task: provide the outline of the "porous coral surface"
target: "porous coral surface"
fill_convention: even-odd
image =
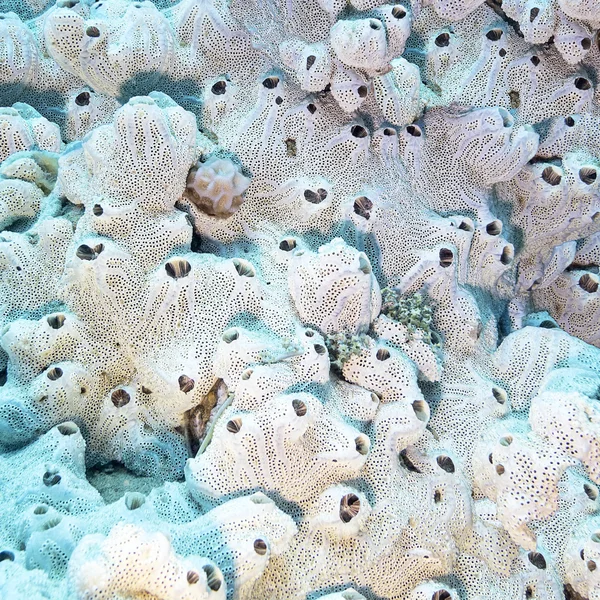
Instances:
[[[195,0],[0,0],[0,548],[0,600],[317,600],[600,600],[600,2],[593,0]]]

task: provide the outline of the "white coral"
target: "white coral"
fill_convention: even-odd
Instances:
[[[371,19],[339,20],[331,29],[331,46],[338,59],[348,67],[359,69],[372,73],[376,73],[385,69],[388,49],[385,28],[381,20],[372,18]]]
[[[70,562],[70,576],[73,588],[79,599],[109,598],[147,594],[167,600],[200,600],[209,599],[224,600],[226,596],[226,585],[217,566],[209,560],[190,555],[184,559],[177,556],[171,546],[169,539],[161,532],[149,533],[134,525],[116,525],[107,537],[100,535],[92,535],[84,538],[75,549]]]
[[[4,160],[10,155],[23,150],[36,149],[57,152],[61,151],[61,143],[60,130],[57,125],[49,121],[29,105],[22,103],[16,103],[10,108],[0,108],[0,161]]]
[[[7,518],[0,519],[0,597],[169,597],[296,598],[438,600],[518,598],[560,599],[569,593],[600,600],[598,396],[600,351],[581,339],[600,345],[600,156],[597,77],[599,16],[591,0],[421,0],[395,4],[379,0],[182,0],[167,8],[167,0],[56,0],[4,0],[13,13],[0,14],[0,94],[4,103],[29,102],[0,109],[0,338],[0,496]],[[404,294],[427,293],[433,303],[431,326],[439,341],[381,315],[380,284]],[[336,339],[361,354],[334,357]]]
[[[0,24],[0,54],[2,58],[0,65],[0,82],[10,90],[12,96],[17,97],[27,85],[34,83],[39,68],[40,56],[33,34],[15,12],[4,12]]]
[[[381,292],[367,256],[350,247],[339,237],[320,247],[317,253],[299,250],[294,253],[289,272],[289,288],[299,314],[305,323],[314,325],[324,332],[346,331],[356,333],[366,330],[371,322],[379,313],[381,305]]]
[[[250,179],[242,174],[240,167],[230,159],[211,156],[205,161],[199,163],[191,169],[188,176],[186,189],[188,196],[196,207],[207,214],[223,218],[229,217],[237,211],[243,202],[243,195],[250,184]]]
[[[81,4],[57,4],[47,15],[44,22],[44,39],[49,52],[61,67],[81,78],[94,89],[110,96],[118,96],[126,92],[123,86],[130,85],[135,92],[148,91],[170,67],[174,54],[174,38],[172,29],[164,16],[152,2],[144,1],[132,3],[122,0],[107,0],[90,8]]]
[[[591,480],[600,483],[600,411],[596,408],[595,401],[578,392],[563,393],[553,392],[545,392],[532,399],[529,417],[532,430],[565,453],[581,461],[586,466]]]

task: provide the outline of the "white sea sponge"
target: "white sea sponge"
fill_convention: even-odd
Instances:
[[[591,368],[575,367],[556,367],[544,377],[539,388],[539,393],[542,394],[548,392],[553,394],[560,391],[566,394],[576,393],[585,395],[589,398],[594,398],[596,390],[600,377],[596,370]]]
[[[16,180],[0,179],[0,228],[7,228],[20,219],[27,219],[36,216],[40,207],[40,202],[43,195],[40,189],[32,183]]]
[[[68,419],[77,418],[78,409],[86,392],[94,390],[93,379],[83,366],[74,362],[56,362],[41,373],[26,386],[10,386],[6,391],[11,393],[2,404],[2,411],[9,417],[3,419],[4,443],[9,444],[19,443],[19,438],[33,438],[36,433],[36,427],[41,427],[47,430],[54,425]],[[9,411],[17,411],[21,414],[24,422],[13,422],[14,417],[8,416]]]
[[[280,46],[279,50],[283,61],[285,65],[295,70],[296,76],[302,89],[311,92],[317,92],[324,89],[331,80],[332,68],[332,62],[329,49],[324,43],[308,44],[298,39],[292,39],[290,40],[285,40]]]
[[[600,473],[598,463],[598,425],[599,413],[590,398],[582,393],[574,392],[567,393],[543,392],[532,400],[529,415],[529,420],[532,430],[565,453],[579,460],[586,466],[589,477],[596,483],[600,483]]]
[[[60,578],[64,576],[70,554],[73,548],[85,532],[85,528],[74,521],[78,515],[85,515],[101,508],[104,503],[97,490],[85,480],[84,440],[77,425],[72,422],[65,422],[54,428],[30,445],[3,456],[0,465],[2,478],[11,477],[15,480],[13,487],[16,496],[3,496],[6,512],[15,516],[10,521],[4,520],[0,526],[4,546],[16,549],[20,547],[24,552],[19,558],[19,562],[27,563],[28,568],[44,568],[51,577]],[[19,478],[14,478],[14,473],[22,469]]]
[[[324,332],[345,331],[356,333],[366,330],[371,322],[379,313],[381,302],[381,292],[367,256],[350,247],[340,237],[325,245],[320,247],[317,254],[300,250],[295,252],[290,265],[289,278],[290,292],[301,319],[307,324],[312,324]]]
[[[366,388],[374,392],[385,402],[394,402],[400,400],[419,400],[421,396],[417,383],[417,370],[415,364],[404,355],[404,353],[382,343],[376,344],[371,342],[360,354],[351,355],[343,364],[342,372],[346,380]]]
[[[79,543],[70,560],[70,576],[72,588],[79,598],[113,598],[117,596],[148,594],[168,600],[183,599],[225,599],[226,587],[218,567],[210,561],[196,556],[189,556],[183,559],[176,555],[168,538],[161,532],[150,533],[132,525],[116,525],[107,537],[100,535],[87,536]]]
[[[373,322],[373,328],[379,337],[390,342],[393,346],[398,348],[418,366],[419,376],[429,381],[439,381],[442,371],[441,348],[431,344],[425,339],[425,332],[418,329],[414,332],[409,331],[405,324],[391,319],[382,314]]]
[[[322,600],[364,600],[365,597],[352,588],[347,589],[342,592],[333,593],[318,597]]]
[[[277,339],[265,332],[250,331],[240,327],[233,327],[223,332],[213,363],[215,375],[222,378],[230,389],[240,391],[240,397],[252,396],[251,389],[258,391],[254,386],[262,387],[258,380],[261,372],[260,367],[265,366],[262,372],[267,378],[271,372],[275,377],[275,371],[270,370],[266,365],[290,365],[279,373],[286,372],[290,382],[295,381],[324,383],[329,380],[330,361],[323,337],[315,331],[307,329],[294,338]],[[277,386],[273,383],[273,393]]]
[[[114,461],[124,464],[133,472],[159,474],[166,479],[173,479],[181,473],[181,461],[187,456],[187,449],[183,438],[170,430],[166,424],[160,421],[144,403],[147,394],[137,392],[132,386],[120,385],[108,393],[98,410],[89,432],[87,449],[90,463],[100,463]]]
[[[503,185],[504,191],[515,207],[512,220],[525,232],[525,242],[519,262],[519,286],[522,291],[540,289],[539,307],[544,309],[544,302],[551,306],[554,313],[560,314],[560,301],[551,301],[552,292],[543,291],[555,282],[572,263],[584,265],[588,263],[584,257],[589,248],[584,244],[577,245],[576,240],[583,238],[596,229],[595,219],[599,209],[596,178],[598,167],[594,158],[584,154],[564,152],[561,164],[544,161],[527,166],[509,183]],[[581,260],[576,258],[577,251],[581,252]],[[564,323],[568,330],[568,319]]]
[[[430,198],[432,209],[446,211],[449,206],[476,213],[484,221],[494,220],[488,209],[486,188],[501,181],[509,180],[517,174],[526,162],[534,156],[538,145],[538,136],[530,126],[518,126],[508,111],[502,108],[466,109],[455,108],[450,110],[439,110],[429,111],[422,121],[406,127],[404,134],[400,136],[400,150],[407,168],[419,179],[421,189],[426,198]],[[465,185],[467,180],[474,184],[470,188]],[[427,188],[421,187],[427,181]],[[432,161],[434,155],[436,167]]]
[[[527,41],[538,44],[546,42],[551,36],[556,26],[556,11],[553,3],[546,0],[508,0],[504,8],[507,15],[518,20],[520,25],[521,30],[525,36]]]
[[[277,565],[288,549],[298,530],[292,518],[278,508],[274,501],[261,493],[255,493],[228,501],[191,522],[182,523],[171,528],[171,534],[174,548],[181,554],[187,555],[200,553],[211,554],[220,565],[225,579],[241,598],[252,598],[256,584],[273,564]]]
[[[173,22],[176,35],[181,44],[190,47],[192,59],[200,58],[203,53],[210,56],[219,63],[220,68],[225,64],[230,64],[232,59],[238,59],[242,56],[248,56],[252,51],[249,32],[237,22],[231,13],[229,3],[225,0],[185,0],[175,6],[173,12]],[[177,64],[172,66],[177,69]]]
[[[456,352],[464,356],[472,354],[480,339],[486,337],[486,327],[477,302],[470,292],[457,281],[462,265],[456,260],[457,250],[449,243],[434,250],[420,251],[417,262],[405,273],[396,289],[401,295],[417,292],[424,289],[436,306],[433,324],[435,329],[442,337],[446,350]],[[487,334],[495,339],[495,332],[489,326]]]
[[[589,52],[592,45],[593,31],[592,27],[581,22],[579,18],[573,19],[566,15],[559,13],[557,27],[554,38],[556,46],[565,61],[571,64],[576,64],[581,62]]]
[[[468,272],[466,284],[478,286],[483,289],[487,289],[499,295],[503,295],[512,292],[514,277],[513,265],[515,257],[515,247],[502,235],[503,223],[498,219],[494,219],[488,222],[479,224],[475,229],[469,251]]]
[[[474,454],[475,486],[496,503],[498,519],[510,535],[514,542],[529,551],[536,551],[536,537],[529,526],[532,521],[547,518],[559,508],[558,499],[558,482],[567,467],[573,465],[574,461],[549,445],[543,445],[504,424],[499,425],[485,432]]]
[[[391,402],[383,404],[378,411],[374,423],[376,438],[372,446],[377,446],[383,453],[396,455],[417,441],[423,433],[430,417],[430,409],[428,405],[422,398],[417,396],[415,400]]]
[[[600,144],[598,140],[598,17],[588,0],[420,1],[387,4],[380,0],[182,0],[58,1],[42,15],[46,0],[5,0],[16,15],[0,15],[0,98],[13,108],[0,109],[0,438],[0,501],[8,518],[0,520],[0,597],[70,598],[91,569],[101,576],[99,596],[228,596],[240,600],[334,597],[434,600],[598,597],[596,422],[600,351],[581,340],[598,344]],[[381,315],[380,284],[397,299],[426,298],[431,310],[392,322],[389,304]],[[128,558],[110,566],[112,533],[123,526],[139,533],[122,541],[136,547]],[[124,577],[142,569],[153,589],[110,591],[122,568]],[[209,208],[195,206],[186,184],[204,169],[212,171],[197,191]],[[144,562],[163,547],[166,559],[151,568]],[[216,162],[226,161],[226,177],[216,177]],[[161,578],[167,561],[173,579]]]
[[[173,59],[174,36],[169,24],[153,3],[146,1],[131,3],[124,0],[109,0],[83,8],[81,4],[57,6],[47,14],[44,23],[44,39],[49,52],[62,68],[78,76],[94,89],[109,96],[130,95],[151,90],[161,76],[167,72]]]
[[[337,16],[343,9],[347,5],[347,0],[317,0],[319,5],[322,9],[330,14],[332,18],[336,18]]]
[[[557,328],[535,327],[527,326],[508,336],[497,349],[493,367],[494,377],[504,385],[509,395],[512,406],[518,411],[529,410],[530,402],[554,369],[569,367],[596,371],[595,365],[600,357],[599,350],[569,335]],[[548,391],[557,391],[556,386]],[[565,385],[565,391],[570,390]],[[534,363],[536,368],[531,368]]]
[[[235,389],[239,379],[249,368],[258,365],[276,363],[285,358],[288,352],[283,346],[281,342],[265,332],[258,332],[250,331],[240,327],[232,327],[223,332],[214,360],[214,371],[216,376],[221,377],[229,388]],[[290,348],[291,352],[293,355],[293,348]]]
[[[269,365],[256,365],[245,370],[240,374],[240,379],[235,387],[235,404],[242,410],[256,410],[295,384],[298,379],[292,366],[286,362]]]
[[[73,314],[67,311],[52,313],[36,321],[23,319],[16,319],[4,329],[0,342],[11,363],[11,373],[21,382],[29,381],[43,371],[48,364],[58,363],[62,360],[74,360],[79,353],[80,358],[86,351],[84,339],[86,332],[83,323]]]
[[[503,8],[508,16],[517,20],[526,40],[531,43],[538,44],[545,43],[552,37],[558,50],[565,61],[572,64],[578,63],[585,58],[592,46],[593,28],[598,19],[588,0],[584,0],[549,2],[545,0],[510,0],[504,4]]]
[[[455,159],[466,160],[470,167],[477,171],[486,183],[494,183],[509,179],[515,175],[529,158],[533,156],[537,147],[538,137],[530,127],[515,127],[515,121],[507,111],[500,109],[484,109],[456,113],[448,118],[448,141],[456,152]]]
[[[68,559],[83,533],[81,529],[72,525],[58,513],[52,514],[48,511],[39,531],[32,531],[25,541],[27,546],[25,554],[26,560],[26,566],[30,569],[42,569],[57,577],[62,577],[66,575],[68,564]]]
[[[0,279],[4,290],[11,290],[11,294],[7,294],[0,313],[5,320],[8,315],[33,314],[40,314],[40,308],[51,304],[57,300],[61,270],[56,268],[57,264],[64,263],[67,249],[73,234],[71,223],[65,217],[41,221],[24,233],[12,232],[3,232],[0,242]]]
[[[575,264],[586,265],[586,264],[591,265],[595,264],[600,248],[600,233],[595,233],[584,239],[582,244],[578,247],[576,245],[576,250],[573,261]]]
[[[380,18],[385,25],[388,47],[388,55],[392,58],[399,57],[404,51],[406,42],[410,34],[412,22],[412,15],[410,9],[406,6],[400,3],[391,4],[377,3],[381,5],[373,11],[373,14]]]
[[[88,205],[98,201],[117,207],[140,205],[150,213],[171,210],[185,187],[185,179],[196,154],[196,124],[193,115],[177,106],[172,100],[163,94],[154,93],[147,97],[135,97],[117,111],[112,124],[98,127],[87,137],[81,147],[76,146],[60,160],[61,168],[59,178],[63,193],[75,203]],[[160,189],[160,201],[155,195]]]
[[[211,215],[223,218],[229,217],[238,210],[243,201],[243,196],[250,183],[250,179],[242,174],[240,167],[230,159],[212,156],[203,162],[200,162],[191,169],[187,179],[186,192],[192,203],[201,211]]]
[[[596,345],[600,344],[600,331],[596,325],[596,315],[600,306],[598,290],[600,280],[594,271],[565,269],[545,287],[534,291],[536,305],[540,308],[548,307],[550,313],[561,327],[589,343]],[[570,266],[566,260],[561,266],[564,268]],[[569,258],[574,258],[574,252]]]
[[[39,151],[24,151],[12,155],[0,165],[0,174],[5,178],[19,180],[33,184],[42,191],[44,195],[49,195],[53,189],[56,182],[58,166],[58,156],[55,152]]]
[[[471,531],[461,539],[461,550],[484,561],[488,568],[495,573],[506,577],[510,574],[513,562],[520,552],[496,516],[496,505],[486,498],[473,502],[473,526]]]
[[[429,581],[418,585],[411,593],[410,600],[460,600],[460,597],[456,591],[449,586],[445,586],[440,582]]]
[[[374,18],[369,19],[339,20],[331,29],[331,47],[338,59],[348,67],[362,70],[371,74],[375,74],[385,70],[388,57],[388,47],[385,27],[381,20]]]
[[[0,82],[3,87],[3,98],[6,102],[10,98],[14,101],[26,86],[33,84],[38,73],[40,57],[34,36],[27,26],[15,12],[4,12],[0,24],[0,53],[3,58],[0,70]]]
[[[380,401],[380,398],[374,393],[362,387],[340,380],[335,383],[332,401],[339,413],[345,417],[360,421],[372,422],[376,416]]]
[[[456,0],[429,0],[429,2],[423,2],[423,4],[431,4],[438,15],[451,21],[455,21],[465,17],[476,9],[482,4],[482,0],[468,0],[464,1]]]
[[[235,402],[223,415],[216,426],[212,441],[205,452],[188,461],[186,465],[186,482],[195,498],[219,498],[246,489],[273,489],[290,501],[303,501],[343,478],[356,475],[365,463],[370,446],[369,438],[341,420],[327,416],[317,398],[306,393],[288,393],[274,398],[250,413],[237,410]],[[271,456],[277,456],[276,460],[265,459]]]
[[[577,593],[594,600],[600,596],[600,581],[597,571],[597,565],[600,560],[600,537],[597,529],[598,523],[596,519],[577,528],[569,540],[564,560],[564,566],[566,575],[565,579],[568,585]]]
[[[355,71],[346,67],[339,61],[335,59],[333,75],[331,81],[331,93],[339,105],[345,112],[352,113],[358,109],[363,103],[367,97],[369,88],[367,78]]]
[[[373,80],[375,97],[387,121],[398,126],[403,126],[411,123],[421,116],[423,102],[420,97],[421,75],[417,66],[400,57],[395,59],[391,63],[392,71]]]
[[[10,107],[0,109],[0,161],[4,161],[10,155],[23,150],[36,149],[58,152],[61,150],[61,142],[60,131],[57,125],[50,122],[29,105],[22,103],[17,103]]]
[[[116,110],[120,107],[120,103],[116,99],[96,92],[88,87],[77,89],[72,93],[67,106],[66,126],[65,137],[66,141],[72,141],[81,139],[96,126],[107,123],[111,121]]]
[[[595,11],[595,6],[591,0],[559,0],[558,4],[565,13],[566,14],[575,19],[598,21],[598,15]]]
[[[321,495],[316,506],[315,514],[311,521],[311,528],[323,529],[339,538],[356,537],[363,531],[372,509],[365,495],[359,491],[347,486],[337,486],[326,489]]]

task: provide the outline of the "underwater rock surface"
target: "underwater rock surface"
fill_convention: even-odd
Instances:
[[[0,600],[208,600],[600,600],[600,3],[596,0],[231,0],[0,0],[0,561]]]

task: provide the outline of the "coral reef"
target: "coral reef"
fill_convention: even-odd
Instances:
[[[594,0],[143,0],[3,0],[0,15],[0,504],[0,597],[9,600],[123,599],[290,600],[600,600],[600,141],[600,5]]]

